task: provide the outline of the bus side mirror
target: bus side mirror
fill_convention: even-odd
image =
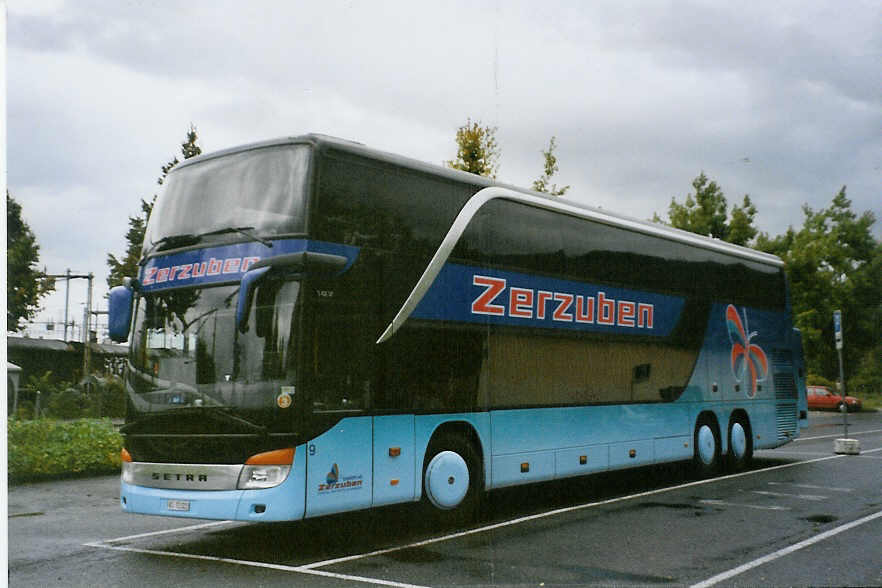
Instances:
[[[248,327],[248,317],[254,292],[258,281],[270,270],[270,265],[247,270],[241,280],[237,301],[236,314],[236,324],[239,331],[245,333]]]
[[[255,288],[260,280],[273,268],[277,271],[323,273],[337,273],[343,271],[351,261],[345,256],[306,251],[295,253],[276,256],[263,259],[253,264],[245,273],[241,279],[237,302],[236,315],[236,324],[239,331],[245,333],[248,327],[248,316]]]
[[[108,306],[108,318],[109,336],[115,342],[120,343],[125,342],[128,338],[131,324],[134,296],[134,292],[130,282],[125,285],[115,287],[110,290]]]

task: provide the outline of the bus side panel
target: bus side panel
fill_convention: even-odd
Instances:
[[[797,407],[798,385],[794,368],[798,360],[792,351],[790,319],[785,312],[722,304],[713,304],[703,351],[708,355],[708,372],[710,388],[717,386],[722,396],[722,404],[704,407],[696,406],[700,410],[715,408],[720,427],[722,452],[728,451],[727,429],[730,415],[737,409],[744,409],[749,416],[754,448],[776,447],[793,439],[797,433]]]
[[[373,490],[372,505],[377,506],[414,500],[417,478],[415,474],[416,451],[414,445],[414,415],[389,415],[373,417]]]
[[[753,404],[750,408],[750,415],[754,449],[773,448],[782,445],[785,441],[778,441],[777,424],[778,407],[773,403],[764,402]]]
[[[308,442],[307,449],[306,496],[306,517],[367,508],[371,506],[372,472],[372,417],[367,417],[343,418],[328,431]]]
[[[691,456],[691,448],[685,448],[682,457],[667,443],[660,444],[665,448],[662,455],[655,457],[655,439],[676,438],[680,440],[691,433],[690,408],[686,402],[659,404],[633,404],[534,409],[501,410],[491,412],[493,455],[492,488],[547,479],[548,473],[545,467],[533,467],[533,461],[543,464],[547,452],[552,454],[556,451],[560,470],[555,466],[551,477],[563,477],[604,470],[608,467],[627,467]],[[571,460],[585,455],[585,468],[575,467]],[[521,463],[530,462],[529,471],[522,471]]]

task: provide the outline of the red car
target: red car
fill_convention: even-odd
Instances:
[[[807,386],[807,394],[808,408],[812,410],[838,410],[842,402],[842,397],[832,392],[827,388],[823,386]],[[862,407],[861,399],[846,395],[845,401],[848,411],[860,411]]]

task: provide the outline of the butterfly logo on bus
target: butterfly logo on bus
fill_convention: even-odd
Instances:
[[[732,371],[736,382],[745,382],[747,396],[751,398],[755,397],[758,382],[764,381],[768,373],[768,362],[766,354],[761,347],[749,342],[758,332],[749,332],[747,325],[747,314],[745,309],[743,323],[734,305],[729,305],[726,310],[726,320],[729,337],[732,344],[730,359]]]

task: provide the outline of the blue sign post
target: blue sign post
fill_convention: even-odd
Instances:
[[[843,415],[844,437],[848,439],[848,421],[847,416],[848,406],[846,402],[846,398],[844,374],[842,354],[843,344],[841,310],[836,310],[833,314],[834,337],[839,361],[840,385],[841,400],[840,409]]]

